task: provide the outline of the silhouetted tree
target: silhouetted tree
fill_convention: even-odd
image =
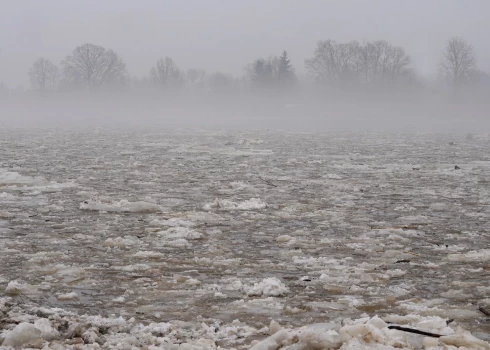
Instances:
[[[255,87],[266,88],[270,88],[273,86],[274,78],[274,59],[267,59],[260,58],[251,63],[247,68],[248,76],[252,83]]]
[[[410,71],[409,67],[411,60],[402,47],[393,46],[385,41],[377,41],[361,45],[355,41],[347,43],[338,43],[332,40],[318,42],[317,47],[312,58],[305,61],[305,65],[311,76],[318,82],[334,85],[355,84],[360,84],[372,86],[377,86],[398,81],[404,77],[409,75]]]
[[[233,84],[233,77],[230,75],[221,72],[217,72],[209,76],[208,83],[210,90],[217,92],[229,92],[231,88],[232,90]]]
[[[74,49],[73,53],[62,62],[64,78],[66,83],[81,84],[86,86],[90,89],[104,85],[121,83],[125,81],[127,74],[125,63],[120,56],[111,50],[107,50],[103,47],[91,44],[84,44]]]
[[[456,87],[468,82],[471,76],[476,69],[476,59],[472,47],[463,39],[455,37],[450,39],[447,45],[440,65],[443,74],[446,78],[453,85]]]
[[[283,51],[282,55],[281,55],[277,61],[277,69],[276,78],[279,84],[283,86],[289,86],[293,85],[296,80],[296,77],[292,66],[291,61],[288,56],[287,51]]]
[[[404,77],[408,76],[410,72],[409,67],[411,60],[403,48],[393,46],[385,41],[376,41],[372,43],[369,42],[359,47],[358,57],[357,61],[358,75],[361,81],[365,84],[378,86],[392,83]]]
[[[33,64],[28,73],[30,79],[31,85],[33,89],[37,89],[42,91],[56,88],[57,83],[59,76],[59,69],[48,59],[42,58],[38,58]]]
[[[155,66],[151,68],[150,73],[150,79],[154,84],[163,88],[168,87],[179,87],[183,85],[184,79],[184,75],[179,69],[171,57],[166,57],[158,60]]]
[[[192,87],[198,86],[202,86],[204,82],[206,75],[206,71],[202,69],[188,69],[185,75],[187,84]]]
[[[357,69],[356,65],[359,51],[359,44],[355,41],[347,43],[338,43],[332,40],[318,42],[312,58],[305,61],[305,65],[310,74],[317,82],[328,83],[337,83],[344,82],[351,79],[352,76],[356,74]]]

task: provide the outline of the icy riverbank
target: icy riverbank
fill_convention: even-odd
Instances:
[[[345,319],[340,322],[333,322],[309,325],[299,328],[282,327],[273,319],[268,327],[257,329],[238,320],[222,324],[218,320],[204,319],[192,322],[174,321],[144,324],[136,322],[134,318],[90,316],[77,314],[58,308],[46,308],[28,302],[20,304],[8,298],[0,298],[0,312],[3,330],[0,334],[0,349],[14,348],[59,349],[119,349],[178,350],[235,349],[268,350],[369,349],[490,349],[490,345],[440,317],[409,315],[404,316],[386,315],[383,320],[376,316],[371,318],[367,316],[355,320]],[[440,335],[439,339],[388,328],[394,324]]]

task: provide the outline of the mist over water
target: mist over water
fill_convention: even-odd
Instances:
[[[225,96],[209,94],[187,96],[180,94],[172,96],[134,96],[129,93],[117,93],[92,96],[26,96],[3,100],[0,106],[0,122],[2,126],[27,127],[98,127],[115,128],[128,127],[135,128],[160,127],[168,129],[175,128],[202,129],[272,129],[294,131],[333,131],[450,132],[462,133],[489,132],[490,120],[488,116],[489,104],[485,101],[442,101],[434,96],[387,94],[371,96],[351,94],[353,95],[320,98],[319,93],[283,96],[251,95]]]
[[[64,4],[49,0],[44,5],[31,1],[7,5],[0,18],[4,24],[3,41],[0,46],[0,123],[5,126],[68,126],[216,128],[312,130],[369,130],[453,132],[487,132],[488,126],[490,83],[490,51],[484,37],[487,24],[483,15],[489,6],[486,2],[441,1],[401,3],[379,0],[374,3],[363,1],[326,2],[313,0],[302,3],[275,0],[226,3],[213,0],[203,2],[192,1],[187,5],[172,1],[164,3],[149,0],[136,7],[131,1],[109,2],[103,5],[93,1]]]

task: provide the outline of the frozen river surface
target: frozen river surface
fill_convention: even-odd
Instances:
[[[41,337],[59,345],[112,348],[157,346],[170,349],[246,349],[282,326],[288,329],[316,323],[328,323],[333,329],[350,324],[345,320],[377,315],[386,322],[423,326],[424,320],[450,320],[454,330],[459,326],[488,341],[490,337],[490,320],[479,309],[490,310],[490,138],[486,135],[467,136],[423,134],[232,132],[69,130],[42,130],[4,129],[0,131],[0,291],[0,329],[7,345],[13,343],[12,329],[21,322],[32,323],[48,319]],[[449,334],[449,330],[432,324],[425,328]],[[389,343],[387,339],[384,346],[412,346]]]

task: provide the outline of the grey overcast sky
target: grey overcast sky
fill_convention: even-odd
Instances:
[[[453,36],[462,36],[474,46],[480,68],[490,71],[490,0],[262,0],[0,0],[0,80],[10,87],[27,86],[27,71],[37,57],[47,57],[57,64],[78,45],[88,42],[111,48],[122,55],[132,76],[144,76],[159,57],[171,56],[181,68],[203,68],[209,71],[218,70],[236,75],[242,74],[245,64],[260,56],[279,55],[283,49],[288,50],[298,73],[304,74],[304,59],[311,55],[318,40],[332,39],[340,41],[385,39],[393,44],[403,46],[412,57],[415,68],[425,77],[435,71],[446,40]]]

